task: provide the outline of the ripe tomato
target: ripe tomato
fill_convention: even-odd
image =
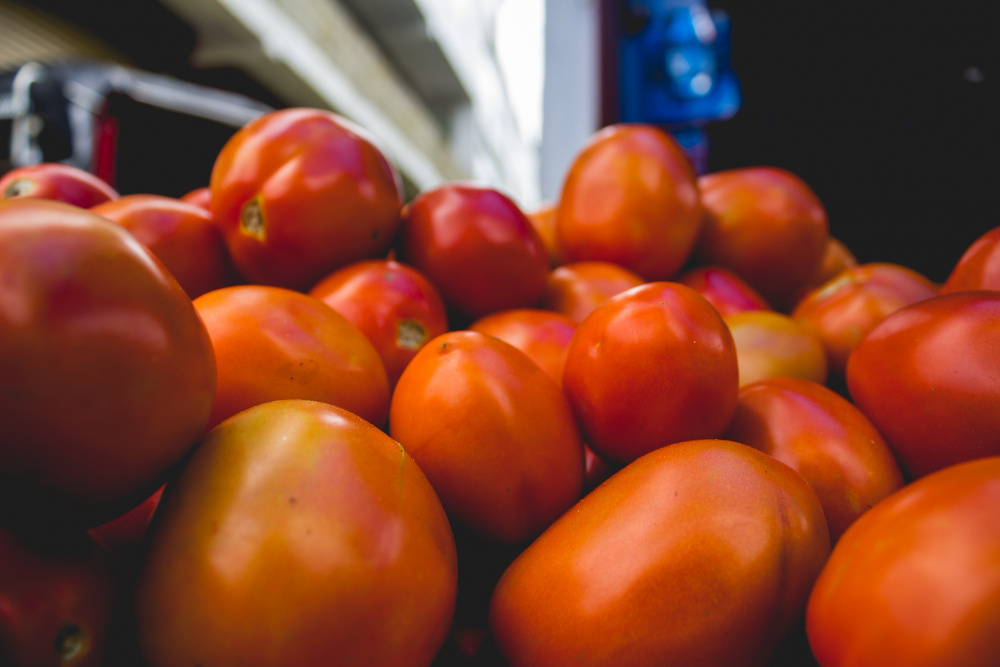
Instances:
[[[530,223],[514,202],[496,190],[466,185],[452,184],[424,192],[409,204],[404,216],[400,247],[402,260],[416,267],[437,286],[446,303],[463,314],[474,318],[503,310],[535,306],[541,297],[548,269],[548,259],[543,243]]]
[[[369,339],[381,357],[391,389],[394,387],[407,364],[424,344],[449,330],[443,303],[437,289],[415,269],[391,260],[372,260],[347,266],[326,277],[310,290],[310,295],[324,302],[342,315]]]
[[[36,528],[47,523],[82,520],[92,525],[118,516],[154,491],[161,476],[193,446],[207,421],[215,390],[216,372],[211,342],[189,299],[163,266],[124,229],[90,212],[61,203],[34,198],[0,203],[0,373],[4,386],[0,407],[0,522],[23,521]]]
[[[200,207],[210,212],[211,210],[211,190],[208,186],[195,189],[180,198],[181,201]]]
[[[119,194],[106,183],[90,173],[75,167],[59,163],[42,163],[13,169],[0,178],[0,200],[28,197],[46,199],[59,201],[83,208],[88,208],[104,202],[117,199]]]
[[[642,278],[628,270],[608,262],[578,262],[557,268],[549,274],[542,302],[545,308],[562,314],[579,324],[599,305],[608,299],[643,283]]]
[[[402,200],[399,174],[362,130],[337,115],[318,109],[288,109],[269,113],[247,124],[229,140],[218,156],[211,175],[211,208],[240,272],[254,282],[304,290],[335,269],[361,259],[385,254],[397,231]]]
[[[556,217],[556,204],[547,203],[535,210],[526,214],[529,221],[542,241],[550,260],[551,266],[556,267],[563,263],[556,235],[555,223]]]
[[[726,434],[727,438],[749,445],[788,465],[801,474],[817,494],[822,505],[833,543],[861,515],[891,493],[902,487],[903,477],[898,465],[883,438],[860,410],[834,392],[816,383],[796,378],[773,378],[746,386],[741,390],[736,414]]]
[[[738,359],[740,388],[767,378],[782,377],[797,377],[823,384],[827,377],[827,359],[820,338],[790,317],[772,311],[748,311],[727,316],[723,318],[733,337]]]
[[[694,174],[682,150],[672,137],[658,128],[646,125],[615,125],[598,132],[576,157],[567,174],[557,211],[556,232],[562,255],[569,262],[592,260],[612,262],[630,270],[650,281],[666,279],[678,271],[690,254],[698,235],[702,214]]]
[[[858,262],[851,251],[839,239],[828,237],[821,260],[816,271],[800,292],[799,301],[810,291],[824,284],[845,270],[857,266]]]
[[[567,347],[576,329],[576,324],[568,318],[557,313],[538,310],[523,309],[508,311],[492,314],[473,323],[469,330],[493,336],[519,349],[544,370],[561,387]]]
[[[744,445],[723,441],[694,441],[666,446],[633,462],[587,496],[543,533],[505,572],[494,593],[490,611],[490,628],[511,667],[534,665],[644,667],[652,665],[716,666],[764,666],[777,643],[802,613],[809,591],[830,550],[829,537],[819,500],[805,481],[787,466]]]
[[[475,332],[452,332],[436,338],[418,353],[402,375],[392,398],[389,430],[425,472],[448,513],[490,539],[516,544],[535,537],[581,496],[584,474],[584,448],[570,409],[557,384],[521,351],[498,339]]]
[[[940,291],[941,294],[972,290],[1000,290],[1000,226],[991,230],[975,241],[962,256]]]
[[[318,299],[285,289],[262,286],[238,286],[211,292],[198,298],[194,304],[208,331],[218,364],[218,387],[209,422],[209,429],[233,415],[256,405],[280,399],[303,399],[319,401],[345,408],[379,427],[385,423],[389,405],[389,387],[384,368],[376,350],[363,334],[342,316]]]
[[[139,639],[150,667],[281,667],[315,665],[421,667],[429,664],[447,636],[455,604],[457,572],[455,547],[448,520],[430,484],[410,456],[384,433],[347,411],[317,402],[282,400],[255,407],[223,423],[204,439],[174,485],[168,487],[151,534],[149,551],[136,593]]]
[[[108,522],[89,530],[92,535],[114,552],[118,553],[137,547],[145,535],[150,522],[159,504],[165,487],[161,487],[144,501],[124,514]]]
[[[588,493],[594,489],[614,474],[616,467],[613,467],[603,459],[594,453],[591,448],[585,445],[585,470],[584,493]]]
[[[958,462],[1000,454],[1000,293],[983,291],[958,293],[929,299],[903,309],[889,316],[861,342],[849,359],[846,378],[851,397],[884,436],[905,471],[916,478]]]
[[[886,665],[994,667],[1000,654],[1000,482],[1000,456],[965,463],[936,472],[898,491],[859,519],[841,538],[815,585],[808,604],[807,627],[811,648],[822,667],[882,667]]]
[[[738,388],[737,358],[732,336],[716,310],[693,290],[677,283],[648,283],[607,300],[579,325],[569,347],[563,379],[564,389],[591,448],[607,461],[628,462],[656,448],[693,438],[720,436],[729,424],[736,407]]]
[[[677,281],[693,289],[709,302],[723,316],[743,312],[761,310],[770,310],[770,306],[763,297],[738,276],[720,267],[705,266],[691,270],[679,277]]]

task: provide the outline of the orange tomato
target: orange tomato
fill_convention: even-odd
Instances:
[[[739,380],[740,388],[767,378],[782,377],[797,377],[823,384],[827,377],[827,358],[820,338],[790,317],[772,311],[748,311],[727,316],[723,318],[731,333],[735,344],[739,367]]]
[[[515,347],[523,352],[561,386],[567,347],[576,329],[576,324],[568,318],[557,313],[538,310],[523,309],[495,313],[479,320],[470,325],[469,330],[493,336]]]
[[[720,267],[705,266],[693,269],[680,276],[676,281],[693,289],[709,302],[723,316],[743,312],[759,310],[770,310],[769,304],[757,292],[738,276]]]
[[[180,198],[181,201],[200,207],[210,212],[211,210],[211,190],[208,186],[197,188],[189,192]]]
[[[555,223],[556,217],[556,204],[546,203],[534,211],[526,213],[528,219],[542,241],[550,260],[551,266],[556,267],[563,263],[556,235]]]
[[[542,302],[544,308],[563,314],[576,323],[580,323],[599,305],[608,299],[643,283],[643,279],[630,271],[614,264],[603,262],[579,262],[555,268],[548,277]]]
[[[845,270],[857,266],[858,262],[851,251],[839,239],[828,237],[820,262],[815,273],[800,293],[800,300],[809,291],[824,284]]]
[[[0,178],[0,200],[19,198],[38,198],[59,201],[83,208],[88,208],[104,202],[117,199],[119,195],[112,187],[89,172],[62,163],[44,163],[12,169]]]
[[[973,290],[1000,290],[1000,226],[987,232],[973,243],[963,255],[940,290],[940,294]]]

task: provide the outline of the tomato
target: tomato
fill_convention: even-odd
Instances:
[[[112,187],[92,174],[78,168],[59,163],[43,163],[13,169],[0,178],[0,200],[28,197],[46,199],[59,201],[83,208],[88,208],[104,202],[117,199],[119,195]]]
[[[798,378],[772,378],[746,386],[740,392],[736,414],[726,434],[727,438],[753,447],[788,465],[801,474],[817,494],[822,505],[833,543],[862,514],[903,485],[902,473],[885,441],[865,415],[847,400],[819,384]]]
[[[707,263],[728,268],[747,281],[771,303],[780,307],[790,306],[799,289],[815,275],[828,240],[828,215],[819,199],[806,183],[792,173],[773,167],[756,167],[730,170],[702,176],[698,182],[706,214],[698,245],[698,253]]]
[[[611,477],[615,470],[610,464],[594,453],[590,447],[585,446],[585,473],[584,492],[587,493],[596,488],[606,480]]]
[[[312,401],[281,400],[252,408],[221,424],[200,445],[175,484],[168,487],[152,531],[148,556],[139,580],[136,599],[140,643],[150,667],[338,665],[428,666],[448,634],[455,603],[457,574],[455,546],[448,520],[425,475],[405,451],[382,432],[345,410]]]
[[[430,340],[448,330],[447,318],[442,300],[436,288],[421,274],[412,268],[391,260],[372,260],[347,266],[326,277],[310,290],[310,294],[333,308],[362,332],[374,346],[382,360],[390,386],[394,387],[406,366],[420,348]]]
[[[496,190],[453,183],[424,192],[409,204],[405,213],[400,243],[401,259],[418,269],[438,287],[447,305],[465,315],[475,318],[503,310],[535,306],[541,297],[548,269],[548,259],[543,243],[530,223],[514,202]]]
[[[763,379],[777,377],[797,377],[823,384],[827,377],[827,359],[820,338],[790,317],[772,311],[748,311],[727,316],[723,318],[731,333],[736,347],[739,367],[739,385],[743,387]]]
[[[800,300],[809,291],[824,284],[845,270],[857,266],[858,262],[851,251],[839,239],[828,237],[821,259],[816,271],[800,293]]]
[[[814,587],[807,609],[807,629],[812,649],[821,667],[881,667],[886,665],[994,667],[1000,654],[1000,493],[1000,456],[965,463],[936,472],[898,491],[859,519],[841,538]]]
[[[561,387],[567,347],[576,329],[576,324],[568,318],[557,313],[538,310],[523,309],[495,313],[472,323],[469,330],[493,336],[519,349],[544,370]]]
[[[556,235],[555,223],[556,217],[556,205],[548,202],[532,212],[527,213],[528,219],[542,241],[550,260],[551,266],[559,266],[563,263]]]
[[[958,293],[929,299],[900,310],[886,318],[861,342],[848,361],[846,377],[851,397],[884,436],[906,473],[915,478],[963,461],[1000,454],[1000,294],[985,291]]]
[[[989,231],[974,242],[962,256],[943,286],[939,293],[944,294],[961,291],[978,290],[1000,290],[1000,226]]]
[[[919,273],[898,265],[885,263],[872,263],[853,267],[842,272],[836,277],[810,293],[798,304],[793,312],[794,319],[819,337],[827,353],[831,368],[841,376],[845,371],[848,357],[866,335],[887,316],[903,307],[935,296],[938,290],[933,283]]]
[[[384,255],[396,235],[402,199],[399,175],[364,131],[331,112],[314,109],[287,109],[267,114],[248,123],[229,140],[218,156],[211,174],[211,207],[240,273],[257,283],[305,290],[335,269],[360,259]]]
[[[709,302],[723,316],[743,312],[761,310],[770,310],[770,306],[760,294],[738,276],[727,270],[720,267],[705,266],[693,269],[680,276],[677,281],[693,289]]]
[[[649,281],[666,279],[678,271],[692,251],[701,225],[702,210],[693,172],[681,148],[669,134],[650,125],[615,125],[598,132],[575,158],[568,171],[557,210],[556,233],[563,257],[570,262],[593,260],[612,262],[632,271]]]
[[[159,504],[165,487],[161,487],[144,501],[124,514],[108,522],[90,530],[91,535],[115,552],[127,551],[138,546],[142,540],[154,513]]]
[[[418,353],[404,372],[393,395],[390,416],[390,432],[422,468],[450,514],[491,540],[517,544],[535,537],[580,497],[584,478],[584,449],[571,411],[557,384],[523,352],[500,340],[474,331],[451,332],[433,340]]]
[[[542,303],[545,308],[562,314],[579,324],[599,305],[608,299],[643,283],[643,279],[626,269],[607,262],[578,262],[557,268],[549,274]]]
[[[627,462],[664,445],[700,437],[722,436],[735,410],[738,390],[737,358],[732,336],[716,310],[693,290],[677,283],[650,283],[629,290],[603,303],[578,327],[568,349],[562,385],[591,449],[610,462]]]
[[[303,399],[320,401],[346,409],[378,426],[385,424],[389,405],[389,387],[385,371],[377,352],[363,334],[341,315],[314,297],[279,288],[260,286],[238,286],[211,292],[198,298],[194,304],[208,331],[218,364],[218,388],[208,423],[210,428],[241,411],[266,402],[282,399]]]
[[[197,188],[189,192],[180,198],[181,201],[200,207],[211,212],[211,190],[208,186]]]
[[[809,591],[831,549],[821,505],[807,483],[787,466],[745,445],[723,441],[694,441],[663,447],[633,462],[587,496],[549,528],[505,572],[494,593],[490,611],[490,628],[510,666],[547,665],[642,667],[654,665],[764,666],[777,643],[803,611]]]
[[[4,386],[0,411],[0,523],[26,523],[36,529],[47,521],[96,524],[117,516],[151,494],[160,479],[194,444],[206,423],[215,393],[216,371],[211,342],[189,299],[163,266],[124,229],[85,210],[39,198],[0,202],[0,373]]]

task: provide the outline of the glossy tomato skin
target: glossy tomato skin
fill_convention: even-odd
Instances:
[[[724,316],[742,312],[771,309],[767,301],[748,284],[735,274],[721,267],[706,266],[693,269],[680,276],[677,281],[695,290]]]
[[[390,386],[394,387],[406,366],[421,347],[434,338],[448,331],[447,317],[442,299],[434,285],[415,269],[391,260],[372,260],[347,266],[326,277],[310,290],[309,294],[325,303],[342,315],[363,333],[374,346],[383,361]]]
[[[379,354],[362,333],[341,315],[314,297],[279,288],[249,285],[227,288],[202,295],[194,304],[208,331],[218,364],[218,388],[207,428],[213,428],[225,419],[251,407],[274,400],[299,399],[320,401],[343,408],[378,426],[383,425],[388,414],[389,385]]]
[[[489,539],[511,544],[523,542],[539,534],[581,496],[584,474],[584,448],[571,411],[557,384],[521,351],[495,338],[474,331],[451,332],[435,339],[421,350],[404,372],[393,396],[389,431],[423,469],[449,514]]]
[[[211,207],[238,269],[252,282],[304,290],[335,269],[360,259],[384,255],[397,232],[402,201],[399,174],[362,130],[333,113],[316,109],[288,109],[269,113],[247,124],[228,141],[216,160],[211,177]]]
[[[282,400],[251,408],[219,426],[204,439],[175,484],[169,486],[153,526],[148,555],[136,590],[139,639],[150,667],[188,667],[199,664],[220,667],[285,667],[291,665],[427,667],[446,637],[454,610],[457,572],[454,539],[441,504],[414,460],[384,433],[347,411],[317,402]]]
[[[822,667],[878,667],[883,665],[988,667],[996,665],[1000,650],[1000,536],[1000,457],[991,457],[946,468],[913,483],[894,494],[859,519],[841,538],[815,585],[807,608],[807,629],[813,653]]]
[[[905,472],[915,479],[947,466],[970,459],[1000,455],[1000,293],[984,291],[958,293],[929,299],[891,314],[864,339],[851,356],[847,368],[847,383],[852,400],[872,420],[889,444]]]
[[[181,201],[200,207],[211,212],[211,188],[206,186],[192,190],[180,198]]]
[[[43,163],[13,169],[0,178],[0,201],[17,198],[38,198],[59,201],[83,208],[88,208],[104,202],[117,199],[119,195],[112,187],[92,174],[78,168],[59,163]]]
[[[469,330],[493,336],[519,349],[544,370],[557,384],[561,387],[567,347],[576,329],[576,323],[561,314],[540,310],[522,309],[495,313],[479,320],[470,325]]]
[[[599,305],[611,297],[643,284],[643,279],[629,270],[607,262],[578,262],[556,268],[549,274],[542,302],[544,308],[563,314],[579,324]]]
[[[422,193],[406,207],[400,243],[401,259],[426,275],[439,290],[447,305],[465,315],[475,318],[503,310],[535,306],[541,297],[548,269],[548,258],[542,241],[524,214],[508,197],[493,189],[461,184],[449,184]]]
[[[769,311],[746,311],[727,316],[723,318],[733,337],[738,359],[740,388],[761,380],[776,377],[797,377],[822,384],[826,381],[828,368],[826,355],[820,337],[788,316]]]
[[[737,358],[732,336],[716,310],[693,290],[677,283],[648,283],[607,300],[579,325],[568,349],[562,385],[591,449],[610,462],[628,462],[659,447],[697,437],[718,437],[724,432],[736,408],[738,388]]]
[[[744,445],[723,441],[694,441],[663,447],[633,462],[589,494],[547,530],[505,572],[494,593],[490,613],[490,628],[511,667],[613,665],[620,667],[725,665],[735,667],[766,664],[775,645],[802,612],[810,589],[831,547],[820,503],[805,481],[787,466]]]
[[[790,466],[806,480],[817,494],[822,505],[833,543],[860,516],[880,501],[903,486],[904,481],[898,465],[883,438],[864,414],[844,398],[817,383],[797,378],[772,378],[742,388],[736,414],[726,434],[727,438],[753,447]]]
[[[183,290],[156,259],[121,227],[82,209],[38,198],[0,203],[0,367],[5,389],[0,405],[0,523],[26,521],[37,529],[44,521],[99,524],[132,507],[155,490],[158,479],[194,445],[207,420],[215,392],[216,367],[208,334]]]
[[[1000,290],[1000,226],[989,231],[975,241],[963,255],[940,290],[940,294],[948,294],[954,292],[976,290]]]
[[[542,241],[550,260],[550,266],[557,267],[564,263],[559,248],[555,225],[557,204],[547,203],[534,210],[525,214]]]

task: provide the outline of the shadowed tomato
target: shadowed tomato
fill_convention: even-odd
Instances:
[[[788,465],[801,474],[817,494],[822,504],[833,543],[861,515],[891,493],[902,487],[904,481],[899,467],[884,440],[865,415],[841,396],[816,383],[796,378],[772,378],[745,387],[740,391],[739,406],[725,437],[754,447]]]
[[[122,226],[130,232],[158,258],[177,280],[190,298],[194,299],[207,292],[236,284],[242,281],[233,266],[222,236],[206,209],[171,198],[154,195],[128,195],[119,199],[95,206],[93,212]]]
[[[107,201],[117,199],[119,195],[112,187],[92,174],[75,167],[59,163],[44,163],[12,169],[0,178],[0,200],[19,198],[39,198],[59,201],[83,208],[88,208]]]
[[[154,494],[128,512],[111,521],[91,529],[91,533],[114,552],[135,548],[142,541],[153,515],[158,506],[165,487],[160,487]]]
[[[821,260],[813,276],[800,291],[799,301],[806,296],[808,292],[824,284],[845,270],[857,266],[858,262],[851,251],[840,241],[832,237],[828,237]]]
[[[976,240],[962,256],[940,291],[941,295],[959,291],[980,290],[1000,290],[1000,227],[997,227]]]
[[[436,490],[447,512],[486,537],[505,543],[519,543],[536,536],[581,496],[584,474],[584,449],[570,408],[556,383],[521,351],[498,339],[475,332],[452,332],[436,338],[421,350],[402,374],[391,403],[390,433],[418,463]]]
[[[152,530],[149,551],[136,591],[139,639],[150,667],[282,667],[314,665],[413,667],[428,666],[447,636],[455,604],[457,574],[455,545],[448,521],[430,484],[410,456],[384,433],[345,410],[312,401],[277,401],[247,410],[219,426],[201,443],[175,484],[169,486]]]
[[[576,157],[567,174],[557,211],[556,232],[563,258],[569,262],[592,260],[612,262],[630,270],[650,281],[666,279],[678,271],[691,253],[700,228],[702,214],[694,174],[681,148],[669,134],[650,125],[615,125],[598,132]]]
[[[218,365],[218,388],[208,427],[212,428],[228,417],[254,406],[279,399],[303,399],[319,401],[343,408],[378,426],[385,424],[389,405],[389,387],[384,368],[376,350],[363,334],[341,315],[314,297],[279,288],[260,286],[237,286],[209,293],[196,300],[195,305],[209,333]]]
[[[562,385],[591,449],[610,462],[627,462],[659,447],[697,437],[718,437],[725,431],[736,407],[738,388],[737,358],[732,336],[716,310],[693,290],[677,283],[648,283],[607,300],[579,325],[568,349]]]
[[[400,250],[403,261],[413,265],[431,280],[449,306],[470,317],[479,317],[493,312],[536,305],[542,294],[548,269],[548,258],[543,243],[530,223],[514,202],[496,190],[453,183],[423,193],[410,203],[404,213]]]
[[[827,377],[827,360],[820,338],[790,317],[772,311],[748,311],[727,316],[723,318],[733,337],[738,358],[740,387],[768,378],[781,377],[797,377],[823,384]]]
[[[886,665],[994,667],[1000,654],[1000,494],[1000,456],[965,463],[939,471],[898,491],[859,519],[842,537],[817,581],[808,603],[807,628],[812,649],[821,667],[882,667]]]
[[[699,267],[680,276],[677,281],[695,290],[724,316],[747,311],[770,310],[769,304],[751,287],[735,274],[720,267]]]
[[[698,182],[706,214],[698,245],[699,255],[709,264],[722,266],[735,272],[757,290],[771,303],[780,307],[790,306],[800,288],[813,277],[824,253],[828,236],[827,214],[820,200],[804,181],[787,171],[772,167],[757,167],[730,170],[702,176]]]
[[[490,611],[490,628],[510,666],[545,665],[640,667],[663,665],[743,667],[765,665],[776,644],[802,613],[809,591],[829,552],[830,543],[821,505],[807,483],[789,467],[749,447],[728,441],[694,441],[666,446],[633,462],[587,496],[542,534],[505,572],[494,593]]]
[[[215,390],[216,372],[211,342],[189,299],[163,266],[123,228],[87,211],[50,200],[25,199],[0,203],[0,374],[4,386],[0,407],[0,524],[20,519],[31,528],[81,520],[92,525],[114,518],[154,492],[159,480],[196,442],[208,418]]]
[[[208,187],[202,187],[191,191],[180,198],[181,201],[200,207],[211,212],[211,189]]]
[[[561,387],[567,347],[576,329],[576,323],[561,314],[546,311],[525,309],[495,313],[472,323],[469,330],[493,336],[519,349],[542,368]]]
[[[642,278],[628,270],[608,262],[579,262],[557,268],[549,274],[542,303],[545,308],[565,315],[575,322],[580,323],[599,305],[608,299],[643,283]]]
[[[794,319],[819,337],[826,351],[832,370],[842,375],[846,368],[848,357],[866,335],[887,316],[901,308],[935,296],[937,292],[936,286],[920,274],[902,266],[884,263],[872,263],[853,267],[842,272],[836,277],[807,295],[796,307],[793,313]]]
[[[846,379],[852,399],[881,431],[906,473],[915,478],[962,461],[1000,454],[1000,293],[983,291],[958,293],[929,299],[892,313],[861,342],[849,359]]]
[[[588,493],[606,480],[614,473],[616,468],[612,466],[597,455],[590,448],[585,446],[585,474],[584,493]]]
[[[363,130],[331,112],[314,109],[288,109],[269,113],[247,124],[229,140],[216,159],[211,178],[211,207],[239,271],[253,282],[305,290],[335,269],[361,259],[385,254],[397,231],[402,202],[399,175]]]
[[[448,330],[447,318],[442,300],[436,288],[415,269],[391,260],[373,260],[344,267],[322,280],[310,291],[310,295],[321,300],[346,318],[365,335],[379,353],[386,371],[390,387],[394,387],[406,366],[420,348],[430,340]]]
[[[554,267],[563,264],[555,229],[556,210],[557,206],[551,203],[546,203],[536,210],[526,214],[529,221],[536,231],[541,239],[549,257],[550,265]]]

